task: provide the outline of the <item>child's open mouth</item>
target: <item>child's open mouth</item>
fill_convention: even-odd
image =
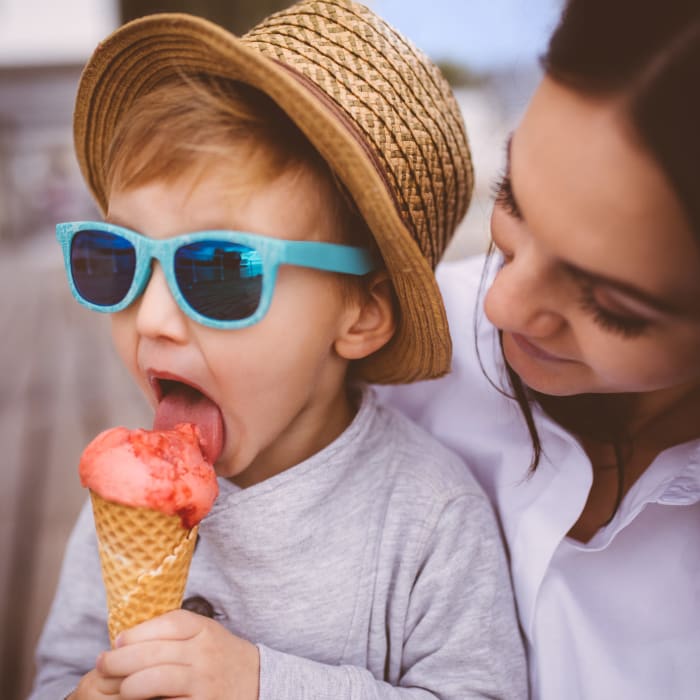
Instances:
[[[149,373],[149,381],[155,390],[158,401],[153,426],[153,430],[165,430],[170,429],[181,423],[194,423],[199,431],[202,451],[207,460],[212,464],[217,460],[223,448],[224,436],[224,425],[219,407],[208,397],[195,387],[183,381],[154,373]]]

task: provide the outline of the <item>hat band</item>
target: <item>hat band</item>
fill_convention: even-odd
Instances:
[[[413,227],[401,214],[401,208],[383,168],[380,163],[376,154],[363,137],[356,123],[347,115],[346,111],[315,83],[305,75],[292,67],[276,59],[271,59],[282,68],[323,104],[337,119],[353,139],[362,149],[384,186],[385,190],[389,195],[396,211],[404,225],[415,241],[416,237]]]

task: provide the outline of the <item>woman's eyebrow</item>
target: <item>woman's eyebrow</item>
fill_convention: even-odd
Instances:
[[[668,314],[687,316],[689,312],[688,308],[684,308],[680,305],[654,296],[630,284],[589,271],[562,260],[561,263],[566,270],[574,277],[578,279],[585,279],[587,282],[606,286],[621,292],[660,312]]]
[[[565,260],[560,259],[560,263],[572,276],[578,279],[584,279],[589,283],[604,285],[631,297],[659,312],[676,316],[693,317],[700,317],[700,313],[689,309],[686,305],[658,298],[639,288],[619,280],[601,275],[579,267]],[[506,156],[505,177],[511,179],[511,156],[514,133],[510,131],[506,143]],[[513,205],[520,210],[511,185],[511,194]]]
[[[564,260],[560,260],[561,264],[574,277],[585,280],[590,283],[604,285],[621,292],[639,301],[653,309],[666,314],[688,316],[688,309],[679,304],[658,298],[630,284],[583,269]],[[506,177],[510,178],[511,168],[511,156],[513,136],[512,131],[507,138],[506,155]],[[518,206],[511,185],[511,193],[514,205]]]

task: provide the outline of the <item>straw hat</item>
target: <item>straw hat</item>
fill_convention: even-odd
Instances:
[[[441,376],[450,369],[451,343],[445,310],[432,272],[467,209],[473,186],[472,166],[462,116],[450,88],[438,69],[403,37],[368,8],[347,0],[305,0],[266,19],[241,38],[204,19],[182,14],[160,14],[143,17],[121,27],[99,45],[83,71],[76,100],[74,132],[77,157],[84,176],[101,210],[106,212],[105,158],[117,124],[136,98],[175,75],[203,73],[239,80],[260,90],[272,98],[299,127],[346,186],[375,237],[393,281],[401,312],[397,333],[390,343],[359,365],[359,374],[366,380],[379,383],[398,383]]]

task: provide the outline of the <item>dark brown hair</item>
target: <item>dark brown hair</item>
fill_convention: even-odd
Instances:
[[[569,0],[542,60],[544,71],[556,81],[581,93],[593,96],[609,96],[621,100],[634,133],[663,170],[676,193],[700,246],[700,1],[691,0]],[[541,456],[541,444],[532,415],[531,402],[535,401],[562,426],[581,436],[612,445],[615,451],[618,471],[618,505],[622,494],[624,462],[632,441],[626,431],[631,396],[622,394],[585,394],[560,397],[545,395],[527,388],[506,362],[509,381],[526,420],[534,450],[531,468],[535,468]]]
[[[684,208],[695,233],[700,238],[700,55],[700,1],[692,0],[569,0],[541,63],[548,75],[563,84],[590,95],[616,95],[624,100],[632,127],[668,177]]]

